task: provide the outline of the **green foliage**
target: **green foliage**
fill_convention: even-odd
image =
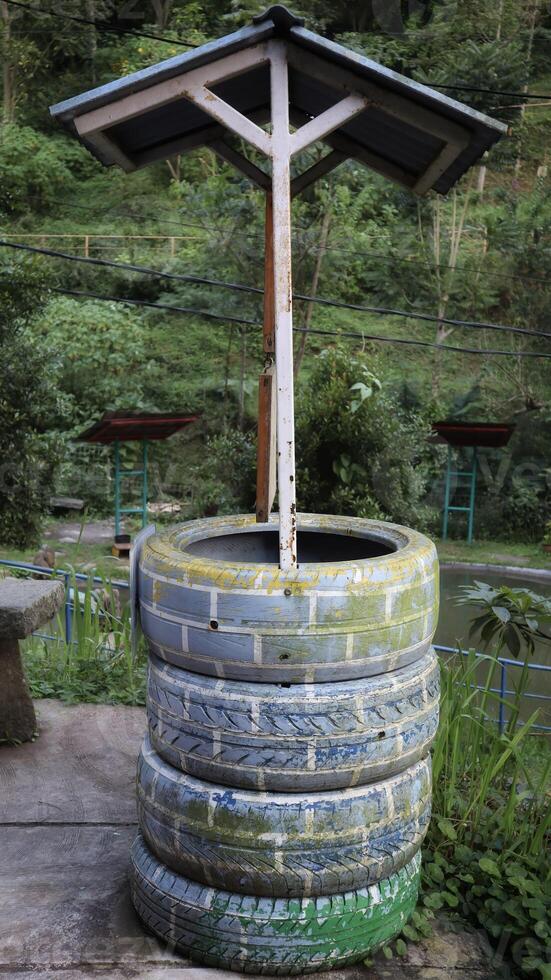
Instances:
[[[474,580],[474,586],[461,586],[461,596],[456,602],[460,605],[476,605],[484,610],[472,620],[469,635],[469,640],[478,636],[485,649],[496,640],[498,652],[505,647],[517,659],[523,650],[533,656],[536,640],[551,640],[541,628],[541,623],[551,623],[551,600],[527,589],[504,586],[496,587]]]
[[[306,386],[300,394],[297,410],[297,456],[299,468],[297,480],[300,510],[322,513],[353,514],[357,516],[392,520],[401,523],[424,525],[427,517],[422,502],[425,489],[422,448],[426,433],[425,423],[419,415],[403,410],[394,394],[372,372],[365,357],[352,357],[341,347],[322,351]]]
[[[2,126],[0,142],[0,171],[2,175],[0,186],[0,214],[4,211],[8,214],[24,213],[33,210],[39,211],[53,206],[57,197],[63,193],[75,191],[77,184],[73,170],[77,164],[80,170],[93,169],[83,151],[76,143],[61,136],[47,136],[27,126],[20,126],[13,123]]]
[[[57,360],[53,351],[44,343],[38,343],[33,336],[32,320],[41,301],[41,289],[30,273],[25,273],[17,267],[3,266],[0,278],[0,347],[2,351],[0,362],[0,541],[20,547],[36,543],[43,514],[47,508],[50,494],[53,490],[58,453],[51,430],[62,410],[56,387]]]
[[[111,582],[107,578],[101,586],[79,581],[74,576],[69,582],[73,597],[72,628],[73,643],[66,644],[63,639],[65,627],[64,614],[59,614],[55,630],[60,639],[49,642],[34,636],[24,643],[23,657],[31,695],[36,698],[53,697],[72,703],[84,702],[143,705],[145,701],[147,655],[143,642],[135,655],[132,651],[130,637],[129,606],[120,609],[120,600]]]
[[[254,509],[256,482],[256,449],[255,442],[251,435],[229,430],[224,433],[208,438],[200,461],[191,469],[190,482],[193,488],[192,517],[211,516],[248,512]]]
[[[419,909],[402,935],[416,943],[430,931],[430,919],[442,909],[451,918],[486,930],[495,949],[495,967],[511,977],[546,977],[551,899],[551,870],[545,845],[551,828],[551,811],[548,793],[551,757],[543,739],[535,750],[530,739],[537,712],[518,728],[521,701],[528,673],[523,669],[503,733],[494,723],[500,697],[494,693],[495,657],[488,656],[481,662],[487,665],[485,677],[480,681],[481,660],[472,651],[443,664],[440,724],[433,750],[433,817],[425,844],[422,886]],[[494,610],[507,610],[520,626],[521,651],[526,663],[540,627],[527,610],[541,611],[541,599],[520,590],[496,589],[495,605],[488,586],[478,586],[472,601],[485,601],[497,623],[502,623],[503,614]],[[503,638],[494,633],[499,649]]]
[[[113,168],[106,170],[49,118],[47,105],[179,53],[178,39],[198,44],[245,24],[264,7],[255,0],[137,2],[127,25],[163,35],[168,41],[112,35],[69,20],[12,7],[0,20],[0,42],[8,70],[1,81],[0,206],[10,235],[70,234],[78,237],[44,242],[82,255],[85,234],[91,233],[90,254],[221,280],[262,285],[263,207],[247,180],[204,148],[127,176]],[[430,196],[423,202],[351,160],[293,201],[295,292],[310,294],[325,213],[332,212],[318,289],[319,295],[355,303],[497,321],[546,331],[551,297],[551,250],[544,245],[551,217],[551,189],[544,172],[551,114],[544,104],[520,114],[520,101],[469,91],[457,97],[511,124],[513,135],[489,154],[483,194],[478,193],[477,168],[445,200]],[[315,430],[312,451],[298,452],[299,490],[306,506],[370,516],[387,516],[436,530],[441,499],[442,463],[438,449],[427,453],[420,419],[430,421],[447,415],[518,422],[510,452],[511,466],[499,488],[478,481],[476,534],[488,537],[539,541],[550,512],[549,481],[522,470],[525,461],[542,474],[548,462],[550,382],[546,362],[431,353],[427,350],[368,344],[367,363],[373,367],[373,348],[384,389],[369,394],[361,387],[345,394],[358,419],[374,425],[380,404],[382,438],[357,439],[352,418],[325,455]],[[107,408],[129,405],[154,409],[203,411],[205,424],[191,456],[199,455],[207,432],[213,437],[233,427],[254,428],[255,390],[262,361],[259,329],[252,327],[245,338],[232,325],[195,316],[54,297],[47,306],[38,333],[58,348],[62,364],[58,384],[68,409],[51,430],[62,458],[62,486],[84,496],[92,509],[109,510],[108,458],[72,447],[74,433]],[[546,93],[551,16],[543,3],[538,6],[531,57],[528,52],[532,11],[524,4],[445,0],[427,2],[350,4],[342,0],[301,0],[296,10],[310,26],[416,79],[516,91],[525,86]],[[261,319],[261,297],[43,258],[36,261],[53,286]],[[435,325],[377,314],[315,306],[311,327],[431,341]],[[547,351],[548,340],[451,328],[443,342]],[[325,341],[311,333],[296,386],[315,402],[311,379]],[[407,383],[416,405],[400,403],[396,425],[388,421],[392,400]],[[220,509],[250,501],[250,491],[221,489]],[[165,447],[157,450],[155,464],[175,472],[176,464]],[[114,19],[107,0],[94,0],[95,19]],[[297,170],[313,164],[320,154],[316,146],[296,160]],[[215,478],[203,506],[195,494],[195,512],[214,508]],[[306,302],[296,300],[295,321],[299,326],[307,314]],[[187,494],[184,459],[174,481]],[[67,14],[84,14],[76,0],[68,0]],[[351,360],[364,344],[346,340]],[[179,236],[173,245],[149,236]],[[387,448],[399,429],[398,451]],[[453,531],[464,532],[456,515]],[[358,374],[350,384],[365,385]]]

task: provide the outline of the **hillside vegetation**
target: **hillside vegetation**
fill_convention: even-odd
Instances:
[[[551,127],[551,13],[540,0],[437,0],[421,3],[352,3],[305,0],[296,9],[312,28],[413,78],[434,85],[466,86],[446,93],[508,123],[511,132],[444,200],[432,194],[421,200],[350,160],[306,192],[293,204],[295,291],[352,304],[404,311],[408,317],[296,302],[294,323],[331,334],[297,335],[297,483],[300,509],[389,518],[433,530],[438,529],[445,451],[428,439],[432,422],[445,417],[514,422],[515,435],[505,454],[484,454],[479,483],[478,536],[540,541],[549,517],[551,406],[549,361],[522,353],[550,353],[551,254],[548,137]],[[107,409],[200,411],[201,421],[152,452],[152,496],[183,499],[187,516],[252,508],[254,499],[256,389],[262,362],[259,326],[230,320],[262,320],[259,295],[16,250],[0,246],[0,334],[4,350],[0,384],[0,539],[16,546],[35,541],[51,489],[84,497],[91,512],[110,512],[109,453],[73,443],[74,437]],[[0,150],[0,238],[4,241],[231,283],[263,285],[263,202],[259,191],[205,148],[129,175],[101,165],[49,118],[48,105],[176,54],[246,24],[264,5],[236,0],[151,0],[116,6],[106,0],[67,0],[58,13],[44,14],[0,0],[2,67]],[[487,322],[521,328],[531,333],[455,326],[446,319]],[[464,353],[387,342],[399,338],[472,349]],[[179,312],[122,302],[139,300],[198,312]],[[321,153],[317,146],[296,162],[301,170]],[[414,319],[414,313],[428,313],[434,320]],[[484,351],[509,351],[507,358]]]

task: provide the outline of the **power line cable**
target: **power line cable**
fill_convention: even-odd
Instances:
[[[371,250],[364,250],[360,251],[336,245],[319,246],[307,244],[310,252],[333,252],[352,255],[357,257],[378,258],[388,262],[395,262],[400,264],[449,270],[449,266],[444,263],[439,263],[381,253]],[[217,236],[224,233],[230,233],[233,238],[264,240],[264,236],[254,232],[247,232],[190,222],[163,219],[163,225],[173,225],[179,228],[188,227],[198,229]],[[455,265],[455,271],[464,271],[488,278],[521,281],[550,285],[550,280],[541,277],[502,273],[485,270],[474,270],[462,265]],[[143,212],[130,212],[122,211],[114,205],[104,211],[103,215],[112,212],[117,216],[135,219],[151,219]],[[72,209],[88,211],[97,214],[98,208],[52,199],[52,203]],[[175,212],[166,209],[156,209],[166,214]],[[98,238],[107,237],[100,233],[89,236]],[[294,236],[299,243],[303,242],[300,236]],[[300,231],[308,231],[305,227],[298,226]],[[30,200],[40,200],[31,196]],[[41,237],[38,233],[37,238]]]
[[[133,37],[142,37],[165,43],[192,48],[198,48],[203,45],[193,42],[183,41],[144,32],[139,32],[74,15],[33,7],[18,0],[3,0],[6,4],[20,8],[32,13],[44,16],[49,16],[64,20],[69,20],[94,27],[98,30]],[[472,92],[482,94],[489,94],[526,99],[545,100],[551,99],[551,95],[546,95],[524,92],[515,92],[464,85],[454,85],[433,83],[429,81],[420,82],[441,90]]]
[[[9,242],[0,239],[0,247],[4,247],[63,260],[94,266],[118,269],[144,275],[150,275],[158,278],[184,282],[196,285],[202,285],[261,296],[264,292],[263,288],[189,274],[165,272],[147,267],[100,258],[77,256],[55,250]],[[486,329],[542,338],[551,339],[551,333],[531,330],[504,324],[497,324],[492,322],[463,320],[424,313],[399,310],[385,307],[373,307],[298,293],[293,293],[294,299],[335,308],[386,316],[391,316],[416,320],[441,323],[455,327],[475,329]]]
[[[482,87],[476,87],[465,85],[456,85],[440,84],[429,82],[423,82],[420,84],[427,84],[432,86],[433,88],[452,91],[464,91],[483,94],[488,94],[525,99],[542,100],[547,100],[551,99],[551,95],[544,95],[526,92],[514,92],[502,90],[490,89]]]
[[[145,38],[185,47],[192,48],[196,48],[202,46],[196,43],[169,38],[156,35],[146,32],[140,32],[131,30],[103,22],[85,18],[79,16],[33,7],[18,0],[2,0],[7,4],[27,11],[27,12],[45,16],[50,16],[60,20],[69,21],[92,26],[100,32],[113,33],[118,35],[139,38]]]
[[[361,340],[401,345],[416,346],[457,353],[471,354],[481,356],[501,356],[524,357],[543,359],[551,359],[551,354],[529,351],[512,351],[493,349],[467,348],[453,345],[444,345],[433,342],[415,340],[403,338],[394,338],[362,332],[321,330],[316,328],[293,327],[294,333]],[[58,293],[83,298],[89,298],[101,301],[141,306],[208,318],[216,321],[236,323],[261,327],[263,322],[254,320],[212,313],[212,312],[142,300],[117,297],[111,297],[89,292],[66,289],[59,287],[47,286],[46,288]]]

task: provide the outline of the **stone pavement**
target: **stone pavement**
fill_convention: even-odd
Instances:
[[[115,531],[114,520],[87,520],[83,525],[81,521],[75,520],[56,523],[45,532],[44,536],[47,540],[54,538],[59,542],[75,543],[79,541],[90,544],[98,544],[109,543],[113,540]]]
[[[129,846],[135,832],[134,773],[137,754],[146,723],[143,709],[103,705],[67,705],[48,700],[35,702],[41,734],[37,741],[14,747],[0,746],[0,980],[8,976],[21,980],[91,980],[97,978],[118,980],[231,980],[239,975],[198,967],[176,956],[144,932],[130,904],[127,875]],[[381,963],[369,969],[362,966],[330,973],[331,980],[485,980],[505,975],[487,966],[487,946],[482,936],[465,933],[454,935],[441,924],[431,941],[410,949],[407,959]]]

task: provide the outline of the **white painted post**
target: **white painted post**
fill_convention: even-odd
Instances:
[[[277,429],[280,568],[285,571],[297,567],[296,493],[295,466],[292,298],[291,191],[290,177],[291,137],[289,127],[288,69],[285,44],[275,41],[270,43],[271,78],[273,234],[275,338],[275,352],[277,395]]]

